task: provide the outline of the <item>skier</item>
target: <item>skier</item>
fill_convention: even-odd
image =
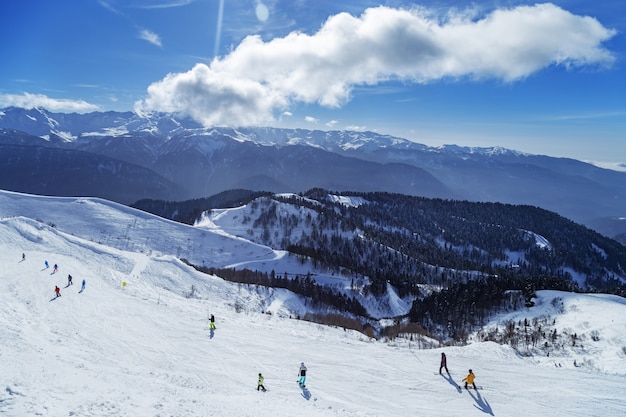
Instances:
[[[22,261],[25,261],[25,253],[22,253]]]
[[[56,263],[53,268],[53,273],[59,272],[58,271],[58,266]]]
[[[60,288],[57,286],[55,286],[55,293],[57,298],[61,296],[60,292]]]
[[[49,268],[49,264],[47,260],[43,263],[45,264],[45,268],[48,269]]]
[[[468,389],[468,384],[472,384],[475,390],[477,389],[476,386],[475,381],[474,383],[475,376],[472,370],[473,369],[469,369],[469,371],[468,375],[462,380],[465,381],[465,389]]]
[[[439,371],[439,374],[442,374],[442,368],[443,370],[444,368],[449,376],[449,371],[447,367],[447,360],[446,356],[444,352],[442,352],[441,355],[441,359]]]
[[[215,319],[213,314],[211,314],[210,319],[210,330],[214,330],[216,329],[215,324]]]
[[[258,382],[257,391],[259,391],[259,389],[262,389],[265,393],[266,389],[263,384],[264,380],[264,378],[260,372],[258,375]]]
[[[69,273],[68,276],[68,284],[66,285],[70,286],[68,285],[73,285],[72,278],[72,277]]]
[[[300,366],[299,372],[298,374],[299,378],[298,382],[301,387],[304,388],[305,388],[306,375],[307,368],[304,363],[303,361]]]
[[[83,279],[82,282],[81,288],[81,292],[84,291],[86,283],[85,279]]]

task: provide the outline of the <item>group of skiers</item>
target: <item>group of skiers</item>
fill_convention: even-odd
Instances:
[[[58,265],[56,264],[55,263],[53,267],[53,271],[52,273],[54,274],[58,272]],[[48,269],[50,266],[47,260],[44,262],[45,269]],[[22,254],[22,259],[25,260],[25,254]]]
[[[297,374],[298,378],[297,382],[302,389],[306,388],[305,381],[306,383],[306,376],[307,368],[303,362],[302,362]],[[463,380],[465,383],[464,388],[469,389],[468,385],[472,385],[474,389],[477,389],[475,382],[475,375],[470,368],[468,374]],[[441,358],[439,372],[440,375],[444,369],[449,376],[450,374],[447,365],[447,358],[444,352],[441,352]],[[257,391],[261,390],[265,392],[264,378],[261,372],[258,375]],[[210,330],[215,330],[215,318],[212,313],[209,320],[210,322]],[[56,297],[60,297],[61,295],[59,286],[55,286],[54,290]],[[67,286],[73,285],[73,277],[69,273]],[[84,291],[86,282],[83,278],[80,292]],[[53,273],[58,272],[58,266],[56,263],[53,268]],[[46,269],[49,268],[49,264],[47,260],[44,263]],[[23,252],[22,257],[22,261],[25,261],[26,256]]]
[[[61,291],[58,285],[55,285],[54,291],[55,295],[55,299],[61,296]],[[73,278],[71,274],[68,274],[67,281],[68,279],[66,288],[73,284]],[[81,288],[80,292],[85,291],[86,282],[84,278],[81,284]],[[59,269],[58,264],[55,263],[53,267],[53,274],[57,273]],[[48,269],[50,266],[49,262],[45,259],[44,264],[45,269]],[[25,253],[22,253],[22,261],[26,261],[26,257]]]
[[[297,382],[301,388],[305,389],[306,376],[307,368],[304,363],[305,362],[301,362],[301,364],[297,374],[298,378]],[[264,378],[261,372],[260,374],[259,372],[258,377],[257,391],[261,390],[265,393],[266,389],[264,385]]]
[[[301,388],[305,389],[306,376],[307,368],[302,361],[297,374],[298,378],[297,382]],[[263,390],[263,392],[267,391],[264,385],[264,376],[260,372],[258,375],[257,387],[257,391]],[[216,329],[215,322],[215,318],[214,314],[210,314],[209,321],[209,329],[212,331]]]
[[[71,285],[73,285],[73,278],[70,273],[69,275],[68,273],[68,282],[66,287],[68,287]],[[57,297],[61,296],[60,292],[60,288],[57,286],[55,286],[55,292]],[[80,292],[84,291],[86,284],[86,282],[84,278],[82,281],[81,288]]]
[[[305,366],[304,362],[302,362],[298,371],[298,378],[297,382],[302,389],[306,388],[305,384],[306,380],[307,367]],[[465,382],[464,388],[469,390],[469,385],[472,385],[475,390],[477,389],[475,382],[475,375],[471,369],[469,369],[468,374],[462,381]],[[446,369],[445,370],[448,375],[450,375],[447,365],[447,357],[443,351],[441,354],[441,359],[439,371],[439,374],[442,374],[442,370]],[[261,390],[265,392],[264,379],[262,373],[258,373],[258,378],[257,391]],[[213,315],[210,316],[213,318]]]
[[[469,369],[468,374],[462,381],[466,382],[465,383],[464,388],[469,390],[468,385],[471,384],[475,390],[477,389],[476,385],[474,381],[475,379],[475,375],[472,370],[473,369]],[[449,371],[447,367],[447,358],[444,352],[442,352],[441,355],[441,359],[439,371],[439,374],[442,374],[442,370],[445,369],[446,373],[450,375]]]

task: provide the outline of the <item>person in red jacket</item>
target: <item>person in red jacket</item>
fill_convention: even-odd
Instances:
[[[60,292],[60,288],[57,286],[55,286],[55,291],[56,297],[60,297],[61,296]]]

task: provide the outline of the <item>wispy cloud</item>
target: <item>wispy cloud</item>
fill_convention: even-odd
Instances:
[[[486,79],[514,82],[549,67],[560,66],[569,69],[588,66],[611,67],[616,57],[602,44],[616,35],[616,31],[606,28],[594,18],[575,15],[550,3],[499,9],[481,16],[475,8],[442,15],[424,8],[400,9],[381,6],[368,9],[358,18],[345,12],[331,16],[317,32],[311,35],[297,32],[265,42],[258,36],[249,36],[225,57],[213,60],[210,65],[198,64],[186,73],[172,74],[150,86],[147,97],[135,104],[136,111],[174,111],[190,116],[207,125],[240,125],[266,123],[274,120],[275,111],[286,111],[292,103],[315,103],[327,107],[339,107],[350,101],[354,88],[377,85],[392,80],[408,83],[429,83],[445,80],[470,82]]]
[[[626,163],[612,163],[608,162],[588,161],[584,161],[601,168],[613,170],[615,171],[626,172]]]
[[[158,34],[147,29],[140,28],[140,26],[134,23],[132,19],[127,15],[117,8],[112,4],[105,0],[98,0],[98,3],[103,7],[109,11],[125,19],[132,25],[139,30],[138,37],[139,38],[159,47],[162,47],[162,43],[160,38]],[[178,2],[166,3],[168,4],[177,3],[183,3],[188,4],[192,2],[191,0],[185,1],[182,0]],[[164,7],[165,3],[160,5]],[[142,7],[145,8],[150,8],[148,7]]]
[[[51,98],[45,95],[37,94],[24,93],[20,95],[16,94],[0,94],[0,107],[7,107],[11,106],[29,109],[38,107],[45,108],[51,111],[84,113],[98,110],[98,106],[82,100],[60,99]]]
[[[123,16],[123,14],[110,3],[108,1],[100,0],[97,2],[103,7],[113,13],[119,15]]]
[[[139,38],[145,40],[150,43],[156,46],[161,47],[162,45],[161,39],[160,39],[159,35],[151,31],[146,29],[142,29],[139,34]]]
[[[157,2],[157,1],[147,4],[135,5],[132,7],[143,9],[162,9],[179,7],[186,6],[193,3],[198,0],[172,0],[170,1],[165,1]]]
[[[319,121],[320,120],[316,118],[311,116],[307,116],[303,119],[308,123],[317,124]]]
[[[574,114],[549,116],[545,117],[546,120],[555,121],[582,120],[587,120],[602,119],[618,117],[622,117],[626,116],[626,110],[619,111],[597,112]]]
[[[346,125],[346,129],[352,131],[365,131],[367,130],[367,126],[351,125],[347,126]]]

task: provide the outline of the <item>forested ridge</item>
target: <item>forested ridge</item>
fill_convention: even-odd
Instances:
[[[247,238],[277,249],[285,249],[322,267],[358,282],[368,282],[359,291],[376,296],[384,295],[390,283],[401,296],[415,299],[408,317],[428,330],[460,339],[470,330],[482,324],[496,311],[530,305],[534,291],[544,289],[575,291],[599,291],[625,295],[626,247],[615,241],[550,211],[531,206],[435,199],[387,193],[330,192],[322,189],[313,189],[303,194],[257,195],[248,200],[241,224]],[[276,277],[257,277],[264,285],[279,281]],[[355,306],[347,307],[345,299],[335,305],[353,312],[360,310]],[[288,284],[279,280],[282,288],[289,288]],[[295,285],[296,291],[302,293],[301,285]]]
[[[267,230],[277,231],[275,221],[284,225],[281,241],[291,251],[312,256],[329,267],[342,268],[368,276],[372,282],[371,291],[384,291],[384,282],[389,281],[406,293],[417,291],[415,283],[446,285],[480,276],[552,276],[570,279],[573,274],[586,276],[583,288],[591,290],[611,290],[619,286],[626,269],[626,247],[589,229],[552,212],[531,206],[432,199],[385,193],[332,193],[337,196],[359,199],[363,204],[347,205],[330,198],[324,190],[311,190],[302,197],[277,197],[264,200],[265,207],[254,222],[253,229],[266,229],[259,235],[270,243],[277,241]],[[280,220],[275,208],[277,202],[305,206],[316,214],[316,219],[296,219],[293,214]],[[298,237],[292,233],[300,221],[306,224]]]

